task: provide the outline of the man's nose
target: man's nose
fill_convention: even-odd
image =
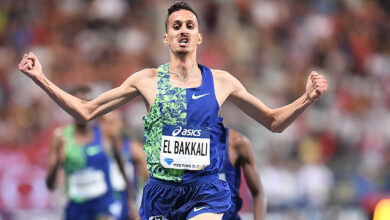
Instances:
[[[183,30],[181,30],[180,35],[182,37],[187,37],[189,34],[187,29]]]

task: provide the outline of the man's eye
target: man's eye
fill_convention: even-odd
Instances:
[[[190,24],[188,25],[187,26],[188,29],[193,29],[194,27],[194,25]]]
[[[174,24],[173,29],[178,30],[180,29],[180,26],[179,25],[175,25]]]

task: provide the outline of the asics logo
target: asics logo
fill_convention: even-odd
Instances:
[[[182,127],[180,126],[179,126],[172,132],[172,136],[176,136],[182,131]]]
[[[207,93],[205,94],[200,95],[196,96],[195,94],[192,95],[192,99],[196,100],[197,99],[201,98],[210,94],[212,93]]]
[[[183,136],[193,136],[197,137],[201,136],[201,130],[193,129],[188,129],[184,128],[184,129],[180,126],[176,127],[172,132],[172,136],[176,136],[180,134]]]

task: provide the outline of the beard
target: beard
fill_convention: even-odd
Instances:
[[[188,48],[183,48],[179,47],[177,50],[173,51],[173,53],[179,56],[184,56],[190,53],[192,51]]]
[[[181,50],[179,51],[177,51],[176,54],[180,56],[184,56],[188,54],[190,52]]]

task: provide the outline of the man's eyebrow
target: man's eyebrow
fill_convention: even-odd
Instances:
[[[195,22],[191,19],[187,19],[189,20],[185,20],[184,23],[190,23],[188,22],[197,23]],[[184,21],[180,20],[176,20],[172,21],[172,23],[181,23]]]

